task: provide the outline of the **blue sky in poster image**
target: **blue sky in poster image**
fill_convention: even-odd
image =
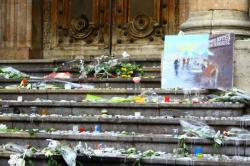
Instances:
[[[168,55],[173,56],[176,58],[186,57],[190,57],[190,58],[198,56],[207,56],[210,54],[211,54],[208,50],[209,38],[209,34],[199,34],[195,35],[178,35],[180,36],[174,35],[169,35],[165,36],[164,49],[164,56],[166,59]]]

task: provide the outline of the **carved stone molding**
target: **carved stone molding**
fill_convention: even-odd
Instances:
[[[145,15],[141,15],[141,14],[134,17],[129,23],[125,25],[123,29],[124,33],[124,34],[128,33],[126,36],[130,37],[128,38],[141,39],[146,38],[152,36],[157,36],[157,37],[161,36],[162,32],[162,27],[159,26],[159,22],[158,24],[152,17]]]
[[[94,29],[89,23],[89,21],[87,17],[83,15],[81,15],[81,16],[75,19],[72,19],[70,26],[70,36],[76,39],[84,39],[88,37],[93,33]]]
[[[129,23],[129,29],[128,27],[129,33],[130,35],[136,38],[144,38],[152,34],[154,30],[154,23],[155,23],[151,17],[150,16],[142,15],[138,15],[130,22]]]

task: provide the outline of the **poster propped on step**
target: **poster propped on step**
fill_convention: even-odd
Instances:
[[[211,89],[218,88],[227,89],[232,88],[233,82],[233,63],[234,41],[234,34],[219,34],[215,35],[203,34],[198,34],[194,35],[179,35],[165,36],[164,50],[164,54],[162,58],[162,85],[161,85],[163,89],[175,88],[192,89],[196,88],[197,89]]]

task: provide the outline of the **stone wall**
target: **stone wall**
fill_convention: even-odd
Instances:
[[[250,94],[250,40],[236,40],[235,47],[235,54],[234,59],[235,57],[234,64],[234,86],[241,89],[248,91]]]

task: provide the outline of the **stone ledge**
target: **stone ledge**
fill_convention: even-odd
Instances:
[[[244,108],[245,106],[244,104],[236,103],[217,103],[197,104],[182,104],[178,103],[174,104],[170,103],[158,103],[160,104],[154,103],[104,103],[78,102],[69,102],[65,101],[61,102],[60,101],[46,102],[40,102],[42,101],[36,102],[29,101],[19,102],[15,101],[9,102],[3,101],[1,102],[0,102],[2,105],[6,104],[10,106],[40,106],[59,107],[117,107],[136,108],[138,107],[143,108],[212,108],[216,109],[223,108]]]
[[[67,134],[58,134],[40,133],[36,133],[36,134],[32,136],[26,132],[19,132],[13,133],[14,132],[7,133],[9,132],[5,133],[0,133],[0,138],[17,139],[30,139],[35,140],[46,141],[46,139],[64,140],[73,141],[91,141],[112,142],[118,142],[139,143],[151,143],[178,144],[179,140],[178,138],[174,137],[169,134],[147,134],[127,135],[120,135],[122,134],[114,135],[102,133],[98,134],[81,134],[81,133],[73,135]],[[227,146],[230,145],[235,146],[233,145],[239,146],[243,146],[250,145],[250,139],[226,139],[223,144]],[[215,143],[211,140],[207,139],[203,139],[195,137],[191,138],[192,137],[188,137],[185,142],[188,144],[192,144],[197,145],[202,144],[211,145]]]
[[[46,81],[50,82],[60,81],[75,82],[80,83],[78,82],[86,83],[91,82],[95,83],[99,83],[106,82],[104,83],[113,82],[120,82],[125,83],[123,82],[130,83],[134,84],[132,78],[91,78],[83,79],[73,78],[71,79],[54,79],[56,80],[50,79],[52,80],[48,79]],[[0,79],[0,84],[3,83],[19,83],[23,80],[21,79]],[[158,77],[156,78],[143,78],[141,79],[141,83],[148,82],[159,82],[162,80]],[[36,82],[45,79],[32,79],[28,82]]]
[[[35,123],[39,122],[44,123],[58,123],[56,122],[63,123],[100,123],[121,124],[148,124],[169,125],[180,125],[179,120],[184,119],[182,120],[186,120],[188,119],[178,118],[173,118],[169,119],[165,118],[154,119],[146,117],[142,118],[124,118],[118,117],[120,118],[114,117],[110,118],[94,117],[77,117],[71,116],[73,117],[67,116],[52,117],[44,116],[38,117],[22,116],[18,116],[12,115],[14,116],[0,116],[0,121],[3,122],[31,122],[31,121]],[[225,126],[237,126],[242,127],[242,126],[246,127],[250,127],[250,120],[246,121],[242,120],[200,120],[200,121],[212,126],[220,126],[218,125]]]
[[[14,59],[10,60],[0,60],[0,65],[5,64],[23,64],[27,63],[36,64],[45,64],[58,63],[62,63],[67,62],[73,60],[73,59],[27,59],[23,60],[24,59],[19,60],[15,60]],[[140,62],[149,62],[147,61],[154,62],[159,62],[160,64],[161,58],[157,57],[148,58],[136,57],[132,57],[128,59],[124,59],[120,61],[127,62],[132,62],[130,61]],[[92,62],[92,60],[88,57],[87,56],[84,60],[87,62]],[[78,59],[74,59],[75,60],[77,60]]]
[[[149,90],[147,89],[137,89],[139,90],[131,89],[119,88],[103,89],[99,88],[101,89],[82,90],[80,89],[72,90],[58,89],[54,90],[50,89],[46,90],[36,90],[18,89],[0,89],[0,94],[9,93],[28,94],[32,93],[31,94],[35,93],[40,94],[38,93],[47,94],[71,94],[69,93],[76,94],[97,93],[104,94],[110,94],[114,93],[115,94],[129,94],[134,95],[135,93],[140,94],[142,90]],[[184,95],[184,92],[181,90],[166,90],[158,88],[153,90],[158,94],[169,94]],[[199,94],[208,94],[210,90],[209,90],[201,89],[203,90],[199,90]],[[197,92],[198,91],[192,90],[191,89],[190,94],[196,94]],[[215,90],[215,92],[220,92],[217,90]]]
[[[48,143],[45,139],[52,139],[61,141],[66,144],[76,145],[80,141],[87,143],[92,148],[96,147],[96,145],[101,143],[113,147],[118,148],[122,148],[126,149],[130,147],[134,147],[141,151],[145,151],[151,149],[157,151],[163,151],[167,153],[172,153],[174,148],[177,148],[178,146],[179,139],[174,137],[170,135],[156,134],[141,134],[133,135],[111,134],[89,134],[75,134],[71,135],[67,134],[58,134],[38,133],[32,136],[26,132],[12,133],[1,133],[0,136],[1,144],[5,144],[10,142],[14,142],[21,145],[28,145],[36,146],[41,148],[46,147]],[[250,152],[250,140],[238,140],[225,140],[223,145],[220,148],[220,153],[233,156],[237,152],[238,155],[245,156],[249,156]],[[203,153],[218,153],[213,147],[214,142],[211,140],[195,138],[187,138],[185,141],[188,147],[190,152],[193,153],[195,147],[199,146],[203,148]]]
[[[18,69],[21,69],[19,70],[25,73],[49,73],[54,71],[53,68],[48,68],[40,67],[29,69],[31,68],[24,68],[18,67]],[[141,69],[145,72],[158,72],[160,75],[161,69],[162,68],[156,67],[144,67]],[[69,72],[73,73],[75,72],[79,73],[79,70],[75,69],[59,69],[58,72]]]
[[[213,161],[206,159],[207,158],[201,159],[195,158],[191,160],[190,159],[188,160],[184,158],[177,158],[173,157],[171,158],[166,154],[164,154],[160,156],[150,157],[146,157],[142,158],[140,164],[149,166],[156,165],[174,165],[195,166],[193,165],[200,166],[212,166],[216,165],[225,166],[233,166],[237,165],[242,166],[249,166],[250,162],[238,161],[224,161],[226,160]],[[102,155],[98,156],[96,155],[91,157],[78,155],[77,159],[81,161],[81,160],[89,163],[93,163],[108,164],[104,166],[106,166],[109,164],[117,164],[117,166],[128,166],[135,163],[136,160],[137,162],[137,158],[135,157],[123,155],[116,155],[116,156],[108,154],[105,154],[105,156]],[[33,162],[33,160],[37,160],[41,163],[41,160],[45,160],[44,162],[44,166],[47,165],[47,159],[44,155],[40,154],[42,155],[35,155],[30,158]],[[0,160],[3,160],[4,158],[8,159],[11,154],[13,154],[13,152],[3,151],[5,152],[0,152]],[[54,158],[58,160],[63,160],[61,155],[55,155]],[[6,163],[7,165],[7,161],[6,159]]]

